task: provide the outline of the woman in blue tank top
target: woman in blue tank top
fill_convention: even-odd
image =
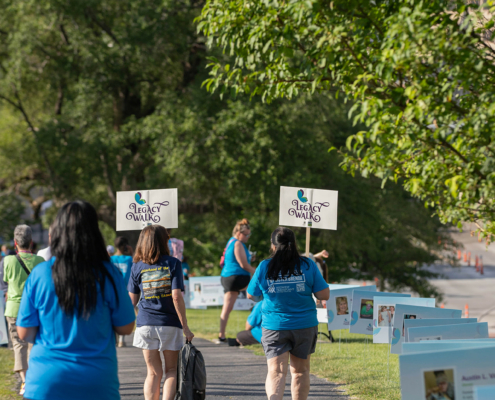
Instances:
[[[221,277],[221,281],[224,288],[224,302],[220,318],[220,328],[219,337],[216,344],[228,343],[225,337],[225,332],[229,316],[240,291],[246,290],[251,278],[251,274],[255,272],[255,268],[250,265],[251,259],[251,255],[246,245],[251,234],[249,222],[246,218],[237,222],[234,228],[232,237],[227,244],[225,254],[225,263],[222,270]]]

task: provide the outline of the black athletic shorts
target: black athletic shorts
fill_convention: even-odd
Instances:
[[[233,275],[228,277],[221,277],[221,282],[225,293],[232,291],[233,292],[239,292],[247,287],[250,281],[251,277],[248,275]]]

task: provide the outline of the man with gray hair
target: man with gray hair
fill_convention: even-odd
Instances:
[[[14,241],[17,252],[15,256],[11,255],[4,258],[4,280],[8,285],[8,294],[5,313],[9,327],[9,331],[13,345],[15,358],[14,371],[19,373],[22,381],[20,394],[23,395],[25,390],[25,378],[28,367],[28,360],[30,345],[26,341],[19,339],[17,332],[16,321],[18,312],[25,283],[30,273],[34,267],[40,263],[45,261],[42,257],[32,254],[30,250],[32,241],[32,231],[30,227],[26,225],[17,225],[14,231]]]

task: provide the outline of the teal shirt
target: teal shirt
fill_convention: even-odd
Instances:
[[[227,277],[237,275],[245,275],[250,276],[250,273],[241,267],[236,258],[234,252],[235,244],[238,240],[234,238],[231,238],[225,254],[225,263],[221,273],[221,277]],[[251,261],[251,256],[247,247],[245,244],[241,242],[244,248],[246,255],[248,263]]]
[[[280,277],[276,281],[268,280],[266,276],[269,260],[263,260],[257,268],[247,290],[250,295],[255,296],[263,295],[262,316],[262,327],[271,330],[293,330],[309,328],[318,325],[316,305],[312,294],[328,288],[328,286],[315,263],[309,259],[302,256],[301,275],[293,276],[286,278]]]

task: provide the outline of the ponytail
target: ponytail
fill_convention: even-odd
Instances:
[[[269,262],[267,271],[266,278],[272,280],[276,280],[281,276],[284,278],[288,278],[291,276],[301,275],[301,266],[303,262],[307,264],[307,259],[300,256],[297,247],[293,231],[287,228],[279,227],[271,234],[271,243],[275,246],[275,250]]]

